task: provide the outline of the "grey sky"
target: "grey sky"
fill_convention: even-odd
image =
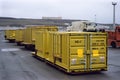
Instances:
[[[120,0],[0,0],[0,16],[8,17],[25,18],[34,18],[38,19],[42,17],[43,16],[54,17],[62,17],[64,19],[79,19],[95,21],[95,14],[96,16],[96,22],[108,23],[112,23],[112,11],[113,7],[112,5],[112,1],[114,1],[118,3],[116,7],[116,23],[120,23],[120,9],[119,11],[120,5]]]

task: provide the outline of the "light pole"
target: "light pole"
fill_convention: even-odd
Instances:
[[[96,14],[94,15],[95,19],[95,24],[96,22]]]
[[[113,8],[113,29],[115,29],[115,5],[117,5],[117,2],[112,2]]]

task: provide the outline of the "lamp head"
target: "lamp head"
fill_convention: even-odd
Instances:
[[[112,5],[117,5],[117,2],[112,2]]]

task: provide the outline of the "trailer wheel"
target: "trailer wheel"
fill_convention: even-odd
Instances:
[[[4,37],[6,41],[7,36],[5,35]]]
[[[111,45],[113,48],[116,48],[116,43],[114,42],[112,42]]]
[[[17,46],[20,46],[20,42],[17,42]]]
[[[27,45],[25,45],[25,49],[29,50],[29,46]]]

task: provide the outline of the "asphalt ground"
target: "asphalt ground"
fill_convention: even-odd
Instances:
[[[33,57],[32,56],[31,51],[26,50],[23,46],[17,46],[16,43],[8,43],[8,41],[4,40],[4,34],[2,30],[0,33],[0,80],[120,80],[120,48],[108,48],[108,71],[104,71],[99,73],[92,73],[73,75],[69,75],[41,61]]]

